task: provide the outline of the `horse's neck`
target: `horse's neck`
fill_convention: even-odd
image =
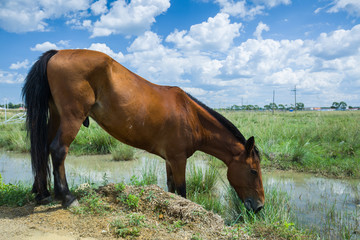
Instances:
[[[232,161],[234,154],[234,146],[237,141],[233,134],[227,129],[219,122],[215,118],[207,116],[203,116],[200,120],[203,128],[204,135],[201,147],[199,150],[211,155],[223,161],[227,166]]]

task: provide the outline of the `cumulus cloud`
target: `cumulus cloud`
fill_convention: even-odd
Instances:
[[[360,1],[356,0],[335,0],[329,5],[331,6],[328,10],[327,12],[332,13],[336,13],[340,11],[345,11],[352,15],[359,16],[360,16]]]
[[[210,17],[207,21],[200,24],[192,25],[189,31],[184,30],[180,31],[177,30],[169,35],[165,41],[174,43],[176,47],[181,49],[188,50],[199,50],[222,51],[226,51],[232,44],[234,39],[240,35],[239,31],[242,25],[241,23],[230,23],[229,15],[225,13],[218,13],[214,18]]]
[[[59,17],[69,13],[85,10],[89,8],[90,0],[77,0],[63,1],[41,0],[26,1],[20,0],[13,0],[11,1],[0,1],[0,27],[7,31],[12,32],[20,32],[41,31],[45,31],[48,25],[46,22],[46,20]]]
[[[214,0],[219,4],[221,8],[221,12],[234,16],[243,18],[247,18],[251,19],[255,16],[261,14],[263,14],[265,7],[261,5],[257,5],[253,7],[251,7],[247,6],[246,0],[235,2],[232,0]]]
[[[55,44],[48,41],[41,43],[37,44],[33,47],[30,48],[31,51],[37,51],[44,52],[49,50],[54,49],[58,50],[69,46],[69,41],[65,40],[61,40]]]
[[[13,70],[21,69],[22,68],[27,69],[29,66],[29,60],[27,59],[23,60],[25,61],[20,62],[12,63],[9,68]]]
[[[92,33],[91,37],[106,36],[113,34],[135,35],[139,35],[150,28],[150,27],[155,21],[155,17],[164,12],[170,7],[170,0],[132,0],[129,4],[124,0],[119,0],[114,2],[108,13],[101,15],[100,20],[96,21],[93,26]]]
[[[267,7],[272,8],[278,5],[285,4],[283,5],[287,5],[291,4],[291,0],[251,0],[253,3],[258,4],[266,5]]]
[[[104,43],[92,43],[90,47],[87,49],[99,51],[104,53],[110,56],[116,60],[116,61],[121,62],[124,60],[124,54],[123,56],[122,52],[115,53],[113,50]]]
[[[48,50],[55,49],[59,49],[59,47],[55,44],[48,41],[45,42],[40,44],[36,44],[35,47],[30,48],[32,52],[33,51],[37,51],[44,52]]]
[[[359,25],[355,25],[352,29],[348,30],[341,29],[330,33],[330,34],[326,33],[322,33],[317,40],[314,47],[314,54],[323,58],[332,59],[341,57],[346,56],[355,55],[359,54],[360,48],[360,23]]]
[[[264,31],[268,31],[271,29],[268,27],[269,26],[261,22],[259,22],[258,26],[256,28],[255,32],[252,34],[258,39],[262,39],[262,32]]]
[[[10,72],[0,70],[0,83],[5,83],[9,84],[22,83],[24,81],[25,77],[23,74],[21,74]]]
[[[108,10],[107,7],[106,3],[107,5],[107,0],[99,0],[95,2],[91,5],[91,10],[94,14],[95,15],[105,14]]]

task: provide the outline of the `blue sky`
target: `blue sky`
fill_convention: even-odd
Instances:
[[[219,107],[246,104],[264,106],[272,101],[272,94],[275,89],[275,103],[291,105],[294,101],[294,88],[296,84],[297,100],[308,106],[331,106],[333,101],[344,101],[351,106],[360,106],[360,0],[178,0],[174,1],[166,0],[67,0],[1,0],[0,5],[0,103],[6,100],[16,103],[21,102],[20,94],[24,79],[31,66],[43,52],[50,49],[85,48],[105,52],[132,71],[157,84],[179,86],[212,107]]]

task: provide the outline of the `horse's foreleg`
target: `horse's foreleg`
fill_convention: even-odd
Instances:
[[[172,175],[173,183],[170,183],[175,186],[175,191],[176,189],[177,194],[185,198],[186,198],[186,182],[185,178],[186,162],[186,158],[173,158],[170,160],[170,164]],[[171,191],[170,188],[169,191]]]
[[[172,193],[175,193],[175,184],[174,180],[173,175],[170,164],[167,162],[166,161],[166,165],[167,181],[168,191]]]
[[[62,120],[59,128],[54,139],[53,140],[50,145],[50,150],[52,158],[54,179],[54,190],[56,198],[62,200],[62,204],[64,207],[68,207],[73,204],[77,204],[76,198],[70,193],[67,182],[66,178],[65,169],[65,159],[68,152],[69,147],[71,143],[75,138],[78,132],[83,121],[83,119],[76,119],[70,120]]]

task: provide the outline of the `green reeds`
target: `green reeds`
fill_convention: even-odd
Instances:
[[[226,203],[227,203],[226,214],[224,215],[226,223],[230,225],[239,225],[245,231],[252,236],[269,239],[315,239],[316,236],[299,229],[296,226],[296,219],[291,208],[289,196],[284,192],[277,190],[276,187],[265,187],[265,196],[266,202],[263,209],[257,214],[251,211],[247,211],[244,205],[233,188],[227,184],[227,193],[225,197]]]
[[[111,154],[114,161],[127,161],[132,160],[134,159],[135,149],[129,145],[123,144],[119,142],[119,143],[116,144],[111,146],[110,149]]]
[[[206,209],[221,214],[223,211],[223,207],[221,203],[219,195],[217,191],[216,186],[219,178],[219,174],[216,169],[211,166],[210,164],[203,167],[197,166],[194,162],[190,162],[188,167],[186,183],[187,193],[187,197],[191,200],[201,205]]]

